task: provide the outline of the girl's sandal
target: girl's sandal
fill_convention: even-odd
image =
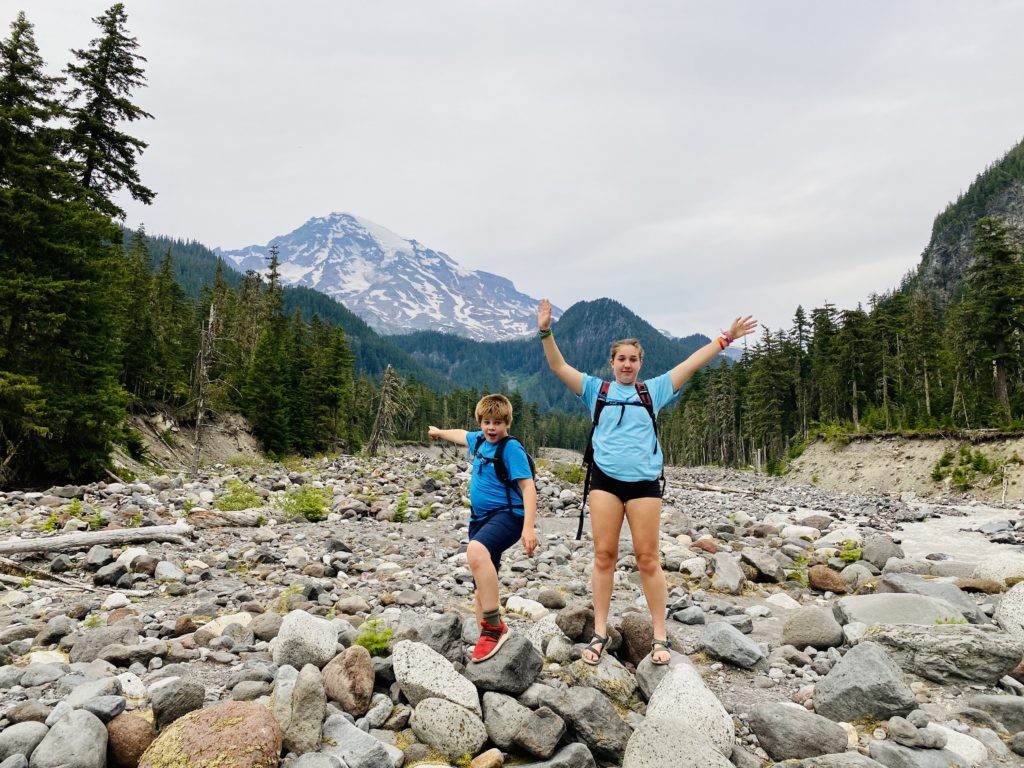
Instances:
[[[591,641],[583,650],[581,657],[584,662],[595,667],[599,664],[609,639],[607,636],[602,636],[594,632]],[[595,657],[593,661],[584,654],[589,650]]]
[[[651,663],[655,665],[666,665],[670,663],[671,659],[671,653],[672,643],[667,640],[660,640],[656,639],[652,641]],[[655,658],[656,653],[667,653],[670,657],[660,661]]]

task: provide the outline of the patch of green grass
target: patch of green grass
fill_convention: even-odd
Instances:
[[[42,530],[48,532],[55,532],[60,526],[60,520],[59,515],[55,512],[50,512],[46,521],[41,526]]]
[[[303,485],[290,488],[284,498],[280,501],[280,505],[285,515],[290,518],[302,517],[311,522],[318,522],[324,520],[328,515],[329,511],[328,507],[332,497],[329,489]]]
[[[946,450],[936,463],[931,474],[932,481],[941,482],[948,477],[953,488],[962,492],[966,491],[975,485],[978,475],[993,475],[1002,471],[1003,464],[997,460],[987,456],[980,450],[972,450],[969,445],[962,444],[955,455],[951,450]],[[1009,461],[1020,460],[1015,454]]]
[[[382,619],[370,619],[359,626],[360,633],[354,643],[366,648],[371,656],[387,656],[388,644],[393,634],[392,629],[385,626]]]
[[[941,618],[936,620],[936,625],[964,625],[968,624],[967,619],[961,618],[957,618],[943,619]]]
[[[429,502],[426,506],[420,509],[418,515],[420,520],[425,520],[429,519],[432,515],[433,509],[433,504]]]
[[[73,498],[70,502],[67,508],[67,513],[73,517],[80,518],[84,513],[84,505],[81,499]]]
[[[141,510],[134,515],[130,518],[129,523],[130,527],[141,527],[143,520],[143,516]]]
[[[98,510],[91,517],[87,518],[87,522],[91,530],[98,530],[104,527],[105,522]]]
[[[862,551],[853,540],[845,540],[838,553],[838,557],[847,563],[852,563],[861,559],[862,555]]]
[[[100,616],[95,613],[91,613],[85,620],[83,623],[84,628],[89,630],[98,628],[102,626],[103,622]]]
[[[426,476],[442,483],[448,483],[451,479],[447,472],[439,469],[431,470],[426,472]]]
[[[221,511],[241,511],[261,505],[261,499],[252,488],[238,480],[231,480],[226,485],[226,492],[214,501],[214,507]]]

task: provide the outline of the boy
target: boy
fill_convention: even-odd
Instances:
[[[499,612],[498,570],[502,553],[520,540],[527,555],[531,557],[538,543],[535,528],[537,493],[528,456],[520,441],[508,438],[512,419],[512,406],[506,396],[496,394],[483,397],[476,406],[475,415],[482,430],[471,432],[460,429],[439,429],[431,425],[428,430],[429,436],[469,447],[469,455],[473,462],[470,483],[471,512],[467,558],[476,585],[475,598],[476,617],[481,629],[480,638],[472,651],[471,662],[480,662],[493,656],[507,639],[508,629]],[[499,477],[494,458],[499,451],[509,482],[508,486]]]

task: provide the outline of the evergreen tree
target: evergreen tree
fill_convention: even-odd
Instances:
[[[72,50],[77,62],[67,66],[66,71],[73,84],[68,93],[68,152],[78,171],[78,179],[92,205],[112,217],[123,218],[125,212],[111,200],[115,193],[124,188],[136,200],[149,205],[154,197],[154,192],[142,184],[135,164],[147,143],[120,130],[119,124],[153,117],[131,101],[132,90],[145,85],[144,70],[138,65],[146,59],[136,52],[140,44],[126,30],[127,15],[123,3],[117,3],[103,14],[93,19],[102,32],[86,49]]]

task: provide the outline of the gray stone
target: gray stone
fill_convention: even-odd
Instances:
[[[307,664],[312,664],[319,669],[333,659],[337,651],[337,632],[329,620],[311,615],[301,610],[293,610],[285,616],[274,642],[273,661],[278,664],[287,664],[299,669]]]
[[[493,692],[485,692],[482,697],[483,711],[483,718],[489,739],[500,748],[507,751],[513,746],[514,740],[524,724],[530,719],[531,711],[513,698],[504,694]]]
[[[558,752],[552,759],[538,763],[532,763],[522,768],[598,768],[594,758],[589,749],[583,743],[574,743],[568,745]]]
[[[758,738],[758,743],[773,760],[798,759],[845,751],[848,741],[846,731],[839,725],[798,705],[766,703],[754,707],[749,714],[748,724],[751,730]]]
[[[1017,666],[1024,655],[1024,640],[1015,638],[1007,633],[970,625],[937,625],[929,627],[907,624],[876,626],[869,630],[866,638],[884,647],[893,660],[905,671],[944,685],[958,685],[965,684],[994,685]]]
[[[58,664],[42,664],[34,663],[26,667],[20,679],[20,684],[25,687],[29,688],[44,685],[60,679],[66,675],[66,665]]]
[[[300,754],[315,750],[320,742],[321,727],[326,711],[326,696],[323,679],[318,668],[312,664],[307,664],[298,672],[288,665],[280,669],[273,697],[272,712],[283,732],[283,745],[286,750]]]
[[[672,616],[673,620],[677,621],[683,624],[692,625],[701,625],[705,623],[705,617],[704,610],[698,606],[691,606],[676,612]]]
[[[163,728],[189,712],[199,709],[203,706],[205,695],[205,690],[203,685],[197,681],[189,678],[172,677],[160,682],[150,689],[150,695],[155,723],[158,729]]]
[[[393,668],[396,680],[403,693],[414,707],[425,698],[443,698],[468,708],[480,717],[481,713],[477,688],[467,679],[458,673],[446,658],[424,644],[403,640],[396,644],[392,653]]]
[[[867,538],[861,548],[862,552],[861,559],[870,563],[881,570],[890,558],[904,558],[904,553],[900,546],[895,543],[891,538],[883,533]]]
[[[711,742],[717,752],[726,755],[731,753],[734,742],[734,728],[732,718],[704,682],[698,669],[690,663],[668,664],[667,672],[653,693],[647,708],[647,719],[676,718],[688,724],[689,729],[705,735]]]
[[[478,663],[469,663],[466,668],[465,677],[482,691],[493,691],[515,695],[519,695],[534,682],[543,669],[543,658],[526,638],[520,635],[511,634],[496,654],[490,658]]]
[[[1000,600],[995,612],[994,617],[998,624],[1011,634],[1024,640],[1024,581],[1016,584],[1005,593]]]
[[[346,768],[339,758],[332,755],[311,752],[302,755],[296,760],[290,764],[290,768]]]
[[[270,641],[276,637],[283,622],[283,618],[280,614],[271,611],[254,616],[250,624],[249,628],[257,639],[264,641]]]
[[[868,625],[877,624],[916,624],[932,627],[939,623],[962,622],[966,619],[955,607],[943,600],[922,595],[891,593],[843,597],[833,604],[833,610],[838,621],[842,624],[853,622],[862,622]]]
[[[748,564],[757,570],[760,581],[779,583],[785,581],[785,573],[781,565],[769,553],[754,549],[746,548],[741,553],[741,561]]]
[[[882,764],[856,752],[848,752],[840,754],[827,755],[799,760],[788,760],[774,764],[773,768],[888,768]]]
[[[448,613],[432,619],[424,618],[412,613],[403,615],[403,623],[411,621],[420,641],[439,653],[453,663],[460,663],[464,661],[464,652],[461,637],[461,624],[460,617],[454,613]]]
[[[134,621],[123,621],[110,626],[87,630],[83,634],[75,636],[74,643],[69,655],[71,663],[94,661],[104,647],[114,644],[134,645],[138,640],[138,629]]]
[[[786,620],[783,627],[782,642],[797,648],[813,647],[820,650],[842,645],[843,641],[843,630],[831,610],[825,607],[805,606],[794,611]]]
[[[159,582],[184,582],[186,578],[185,572],[171,562],[162,560],[157,563],[154,575],[155,580]]]
[[[94,715],[84,710],[74,710],[54,724],[30,756],[30,768],[106,768],[107,730],[103,723]]]
[[[28,760],[24,755],[19,753],[12,756],[0,762],[0,768],[29,768],[29,764]]]
[[[410,721],[410,726],[418,738],[452,759],[467,753],[475,755],[487,740],[488,734],[483,722],[477,715],[464,707],[447,700],[438,698],[427,698],[418,703],[414,709]]]
[[[944,600],[961,612],[964,617],[972,624],[989,624],[990,620],[976,603],[962,590],[950,582],[924,578],[913,574],[886,574],[879,579],[876,588],[876,593],[903,593],[923,595]]]
[[[632,730],[621,718],[609,700],[596,689],[588,687],[573,687],[566,690],[549,689],[540,694],[541,703],[552,710],[566,721],[577,738],[599,759],[617,761],[621,759]]]
[[[623,768],[663,768],[669,766],[673,768],[734,768],[733,764],[717,750],[714,744],[705,734],[693,729],[692,724],[678,717],[665,717],[654,719],[647,717],[629,740],[622,764]]]
[[[385,768],[393,764],[382,743],[347,720],[343,715],[335,714],[328,717],[323,723],[321,753],[338,758],[346,768]]]
[[[31,721],[10,725],[0,732],[0,761],[6,760],[13,755],[20,754],[28,757],[47,734],[49,730],[45,724]]]
[[[45,626],[35,637],[33,645],[43,647],[56,643],[63,637],[73,633],[77,628],[79,622],[64,615],[59,615],[50,619]]]
[[[591,665],[580,659],[570,665],[569,671],[576,685],[590,686],[602,692],[614,701],[625,705],[636,689],[637,683],[633,675],[614,657],[608,653],[604,653],[597,665]]]
[[[867,567],[859,563],[851,563],[841,570],[840,575],[846,585],[849,592],[855,592],[867,582],[875,576]]]
[[[988,694],[973,697],[970,701],[970,706],[987,712],[1006,727],[1011,734],[1024,730],[1024,697]]]
[[[875,741],[870,744],[868,752],[871,757],[889,768],[969,768],[969,764],[958,755],[947,750],[923,749],[914,749],[889,741]]]
[[[878,719],[887,719],[895,715],[906,715],[916,707],[916,697],[904,682],[900,669],[879,645],[869,642],[862,642],[850,650],[815,687],[814,698],[815,709],[818,713],[835,721],[850,721],[867,717]]]
[[[723,552],[718,552],[712,558],[714,573],[712,577],[712,587],[717,590],[733,594],[739,594],[746,580],[742,570],[737,560],[733,555]]]
[[[888,720],[887,728],[890,739],[905,746],[926,749],[942,749],[946,747],[947,737],[941,732],[931,731],[926,728],[919,728],[908,720],[898,716],[894,716]]]
[[[730,624],[723,622],[716,622],[705,627],[701,640],[702,646],[708,653],[714,657],[744,668],[753,668],[764,660],[764,653],[758,644]]]
[[[514,743],[530,754],[545,759],[551,758],[566,731],[565,721],[550,709],[542,706],[529,714],[526,720],[521,726],[514,738]]]
[[[92,713],[104,723],[108,723],[124,711],[127,705],[127,701],[125,697],[118,695],[107,695],[93,698],[82,704],[81,708]]]
[[[693,665],[690,659],[683,654],[673,653],[668,664],[657,665],[652,662],[649,655],[642,660],[636,669],[636,682],[645,701],[650,699],[660,682],[669,672],[670,668],[683,664]]]

